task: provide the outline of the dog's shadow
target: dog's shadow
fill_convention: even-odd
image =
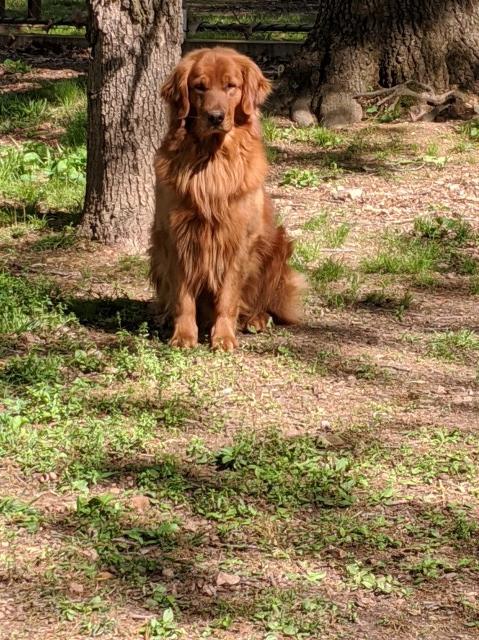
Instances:
[[[111,333],[115,333],[122,329],[130,332],[137,333],[146,327],[148,334],[155,335],[167,330],[166,326],[157,322],[155,305],[153,301],[138,300],[127,298],[69,298],[63,305],[66,312],[74,314],[81,324],[88,327]]]
[[[123,330],[133,333],[145,333],[150,337],[155,337],[164,342],[168,342],[173,332],[173,325],[171,319],[162,317],[159,313],[158,306],[154,300],[138,300],[127,298],[71,298],[63,302],[63,307],[67,313],[73,313],[80,324],[86,327],[109,333],[116,333]],[[210,316],[202,311],[198,314],[199,338],[199,344],[210,344],[210,330],[212,321]]]

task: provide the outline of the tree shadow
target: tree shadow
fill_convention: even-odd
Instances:
[[[443,551],[451,561],[458,562],[467,555],[476,559],[478,552],[475,536],[477,525],[467,509],[418,499],[396,500],[387,496],[362,507],[323,507],[309,501],[286,517],[275,517],[275,507],[263,496],[253,496],[246,485],[236,482],[236,471],[210,467],[207,473],[199,472],[197,466],[186,463],[172,467],[171,462],[149,464],[139,460],[120,466],[113,459],[102,469],[119,486],[127,486],[127,478],[153,498],[153,504],[165,505],[174,490],[181,486],[182,495],[172,510],[165,509],[159,519],[146,523],[142,516],[139,522],[123,522],[118,511],[95,496],[80,501],[74,513],[50,517],[43,525],[43,535],[51,533],[58,538],[95,548],[95,571],[109,573],[104,592],[114,601],[123,602],[132,598],[145,611],[145,617],[174,604],[189,623],[212,624],[226,614],[232,615],[234,623],[261,621],[257,616],[258,606],[268,610],[268,596],[274,595],[273,607],[287,607],[287,594],[292,593],[297,601],[306,596],[324,598],[337,608],[342,624],[347,624],[345,603],[338,592],[331,596],[331,590],[310,584],[304,579],[308,569],[297,565],[293,570],[291,562],[316,562],[319,558],[322,566],[329,563],[344,581],[340,589],[349,588],[347,567],[353,560],[379,575],[390,574],[408,588],[423,578],[421,560],[424,555],[440,558]],[[274,548],[277,558],[287,558],[290,573],[298,572],[299,583],[288,577],[275,587],[264,574],[242,575],[240,586],[219,588],[216,579],[222,560],[235,558],[238,573],[242,574],[242,566],[256,553],[271,554]],[[251,519],[238,517],[235,526],[226,511],[223,520],[211,513],[195,518],[195,507],[200,496],[229,488],[237,495],[238,503],[253,508]],[[418,600],[442,599],[453,587],[446,588],[441,578],[454,569],[438,565],[439,578],[429,583],[425,593],[416,592]],[[70,576],[57,576],[56,595],[71,598],[69,589]],[[257,514],[270,519],[270,532],[254,523]],[[354,457],[361,449],[358,439],[370,439],[371,433],[359,434],[351,450]],[[34,586],[41,602],[43,595],[42,575],[38,573]],[[161,584],[160,599],[152,599],[152,590]],[[149,476],[149,488],[141,487],[141,479]],[[463,576],[463,583],[474,582],[474,575]],[[185,522],[173,527],[178,513]],[[381,598],[374,598],[369,606],[378,607]],[[353,463],[361,465],[359,452]],[[267,542],[268,533],[272,533],[272,542]],[[109,490],[106,482],[102,489]]]

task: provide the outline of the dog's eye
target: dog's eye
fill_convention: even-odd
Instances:
[[[195,90],[201,93],[206,91],[206,86],[202,83],[199,84],[194,86]]]
[[[236,85],[232,83],[228,83],[226,86],[227,89],[230,90],[235,89],[236,87]]]

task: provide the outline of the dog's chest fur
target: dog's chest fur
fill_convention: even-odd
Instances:
[[[159,181],[169,186],[175,194],[176,205],[170,210],[168,224],[176,250],[177,258],[188,281],[195,284],[197,291],[205,286],[213,292],[218,291],[224,280],[225,274],[235,259],[246,256],[250,237],[255,235],[255,226],[261,223],[261,215],[263,204],[263,183],[267,167],[261,142],[248,132],[238,132],[212,156],[204,156],[193,146],[183,146],[174,153],[161,150],[156,163],[156,170]]]

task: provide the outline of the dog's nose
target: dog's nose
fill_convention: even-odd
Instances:
[[[216,110],[218,111],[213,111],[208,114],[208,119],[209,123],[213,126],[218,126],[222,124],[224,120],[226,114],[222,111]]]

